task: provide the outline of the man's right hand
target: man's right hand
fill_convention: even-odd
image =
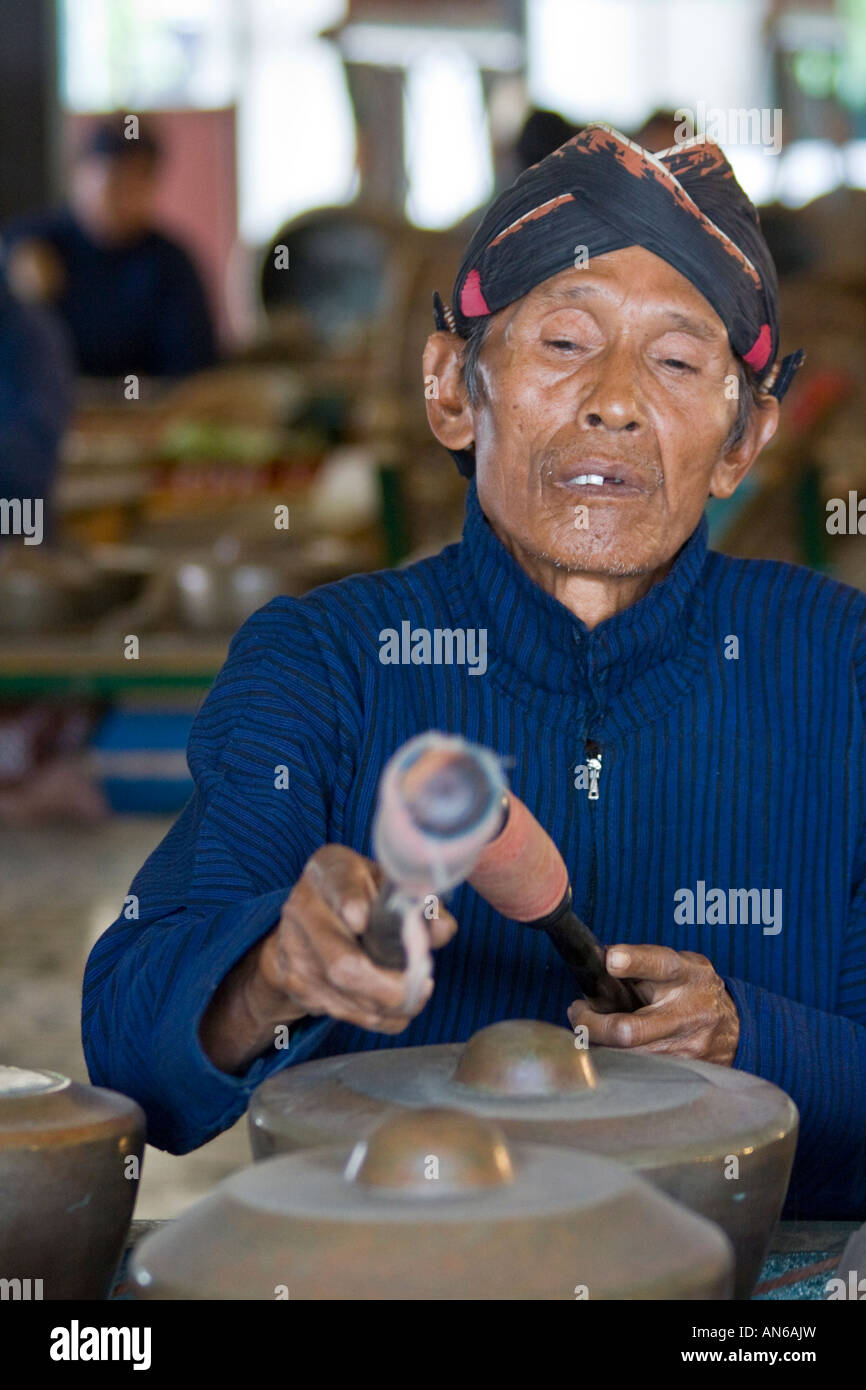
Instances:
[[[326,1015],[374,1031],[397,1034],[421,1011],[432,993],[433,980],[419,997],[406,972],[382,969],[371,962],[359,943],[383,878],[379,866],[347,847],[331,843],[314,852],[283,906],[278,925],[243,957],[218,987],[201,1023],[201,1044],[218,1069],[238,1074],[274,1041],[276,1027],[310,1016]],[[432,947],[440,947],[453,937],[457,924],[447,910],[440,908],[440,916],[428,921]]]

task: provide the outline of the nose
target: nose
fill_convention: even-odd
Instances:
[[[579,417],[583,428],[636,433],[645,428],[646,418],[637,381],[637,368],[629,351],[623,346],[618,349],[609,351],[596,361],[596,372],[588,393],[581,403]]]

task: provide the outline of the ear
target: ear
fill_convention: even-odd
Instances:
[[[778,426],[780,402],[774,396],[767,394],[760,398],[753,408],[742,439],[718,459],[710,479],[709,495],[718,498],[726,498],[731,496],[744,478],[763,449],[772,439]]]
[[[465,340],[449,332],[437,331],[428,338],[422,358],[427,414],[430,428],[439,442],[448,449],[470,448],[474,441],[474,413],[470,404],[463,376],[463,356]]]

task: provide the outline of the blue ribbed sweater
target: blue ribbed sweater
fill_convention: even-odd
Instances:
[[[463,540],[408,569],[352,577],[297,599],[279,598],[246,621],[196,719],[187,752],[196,790],[178,820],[135,878],[138,919],[120,916],[93,948],[84,979],[83,1038],[91,1079],[136,1097],[147,1113],[151,1143],[182,1153],[234,1122],[263,1078],[298,1061],[352,1050],[459,1040],[498,1018],[537,1017],[565,1025],[574,984],[547,939],[503,919],[464,884],[450,900],[461,929],[435,959],[436,991],[422,1014],[396,1039],[323,1018],[299,1025],[287,1050],[270,1051],[238,1078],[218,1071],[202,1053],[196,1030],[213,991],[230,967],[278,920],[280,907],[308,857],[325,842],[342,842],[369,856],[377,781],[386,758],[409,737],[429,729],[447,730],[492,747],[508,760],[510,783],[558,843],[573,879],[576,909],[603,941],[653,942],[704,953],[724,979],[740,1013],[741,1029],[735,1064],[783,1087],[800,1107],[801,1133],[787,1213],[831,1217],[866,1217],[866,760],[864,754],[866,595],[797,566],[735,559],[708,550],[703,518],[666,575],[643,599],[591,630],[529,578],[493,534],[470,483]],[[379,634],[406,621],[414,628],[487,629],[488,667],[482,676],[457,665],[382,665]],[[751,920],[732,925],[682,920],[677,892],[713,888],[782,890],[781,932]],[[577,767],[585,763],[587,739],[602,748],[598,800],[590,800]],[[289,789],[274,787],[278,765],[289,766]]]

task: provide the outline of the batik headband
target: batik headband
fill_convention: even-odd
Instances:
[[[763,389],[781,400],[803,359],[801,349],[776,363],[779,342],[778,287],[775,268],[755,210],[718,145],[700,136],[659,153],[649,153],[606,124],[591,124],[525,173],[491,205],[472,237],[456,277],[450,310],[434,295],[435,326],[466,337],[474,320],[505,308],[550,277],[591,258],[636,245],[653,252],[683,274],[701,292],[725,324],[733,352],[752,367]],[[470,477],[475,467],[471,450],[452,451],[461,472]]]

